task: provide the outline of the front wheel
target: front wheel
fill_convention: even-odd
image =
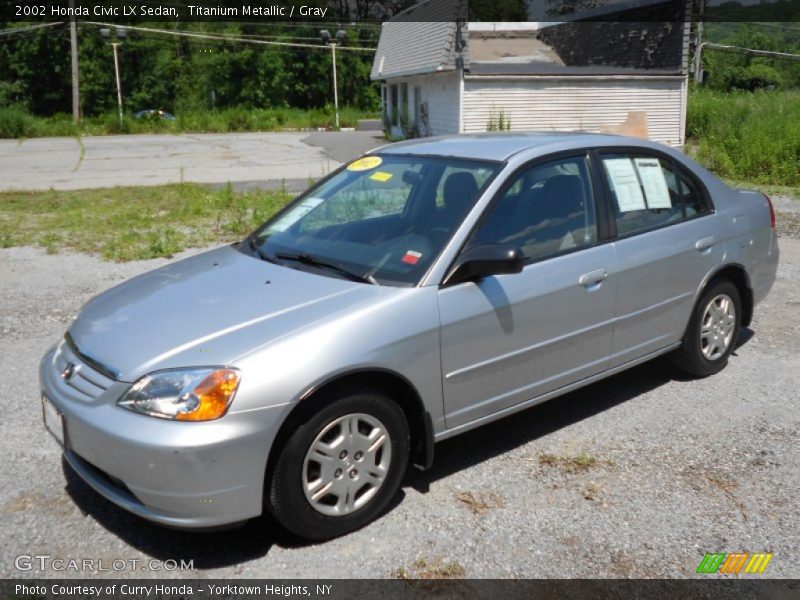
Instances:
[[[396,493],[405,474],[409,453],[409,429],[402,409],[389,398],[375,392],[350,390],[336,395],[319,411],[311,413],[295,430],[281,449],[268,484],[267,507],[281,524],[292,532],[306,539],[324,540],[358,529],[378,516]]]
[[[682,370],[693,376],[704,377],[717,373],[724,368],[739,336],[741,321],[741,303],[738,289],[729,280],[718,280],[707,287],[696,306],[680,347],[673,355],[675,364]]]

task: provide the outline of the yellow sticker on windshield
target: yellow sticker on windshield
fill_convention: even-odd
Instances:
[[[374,180],[380,182],[386,182],[390,180],[393,176],[393,174],[388,172],[380,171],[376,171],[369,176],[369,179]]]
[[[366,156],[352,162],[346,169],[350,171],[363,171],[372,169],[378,166],[382,163],[382,159],[377,156]]]

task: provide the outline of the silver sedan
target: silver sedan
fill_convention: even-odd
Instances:
[[[240,243],[206,252],[136,277],[96,297],[84,307],[61,342],[42,358],[40,374],[45,425],[61,444],[70,466],[104,497],[143,518],[178,528],[207,528],[242,522],[268,511],[288,529],[307,539],[325,539],[351,531],[379,516],[399,489],[408,465],[431,466],[435,443],[669,352],[681,369],[700,378],[723,369],[740,333],[774,282],[779,256],[772,205],[764,194],[733,190],[678,151],[638,139],[587,134],[494,134],[419,140],[392,145],[355,160],[312,187]]]

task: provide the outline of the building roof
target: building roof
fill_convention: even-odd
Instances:
[[[383,23],[380,37],[373,63],[371,74],[372,80],[451,70],[456,70],[458,52],[456,48],[459,27],[465,23],[467,0],[454,0],[447,2],[440,0],[425,0],[396,15],[390,20]]]
[[[371,75],[374,80],[453,70],[459,67],[459,53],[464,70],[474,76],[574,75],[579,76],[633,75],[642,76],[682,75],[686,73],[688,56],[688,34],[683,4],[670,0],[630,0],[616,6],[624,11],[636,10],[642,21],[630,21],[631,14],[624,13],[626,20],[598,22],[596,14],[589,19],[558,22],[455,23],[463,11],[460,5],[466,0],[426,0],[397,15],[383,25]],[[465,41],[462,51],[457,48],[459,36]],[[602,7],[605,15],[609,7]]]

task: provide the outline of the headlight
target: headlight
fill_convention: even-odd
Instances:
[[[199,368],[158,371],[144,376],[138,380],[134,384],[118,402],[119,406],[141,413],[157,417],[189,421],[206,421],[216,419],[225,414],[236,392],[240,379],[239,370],[227,368]]]

